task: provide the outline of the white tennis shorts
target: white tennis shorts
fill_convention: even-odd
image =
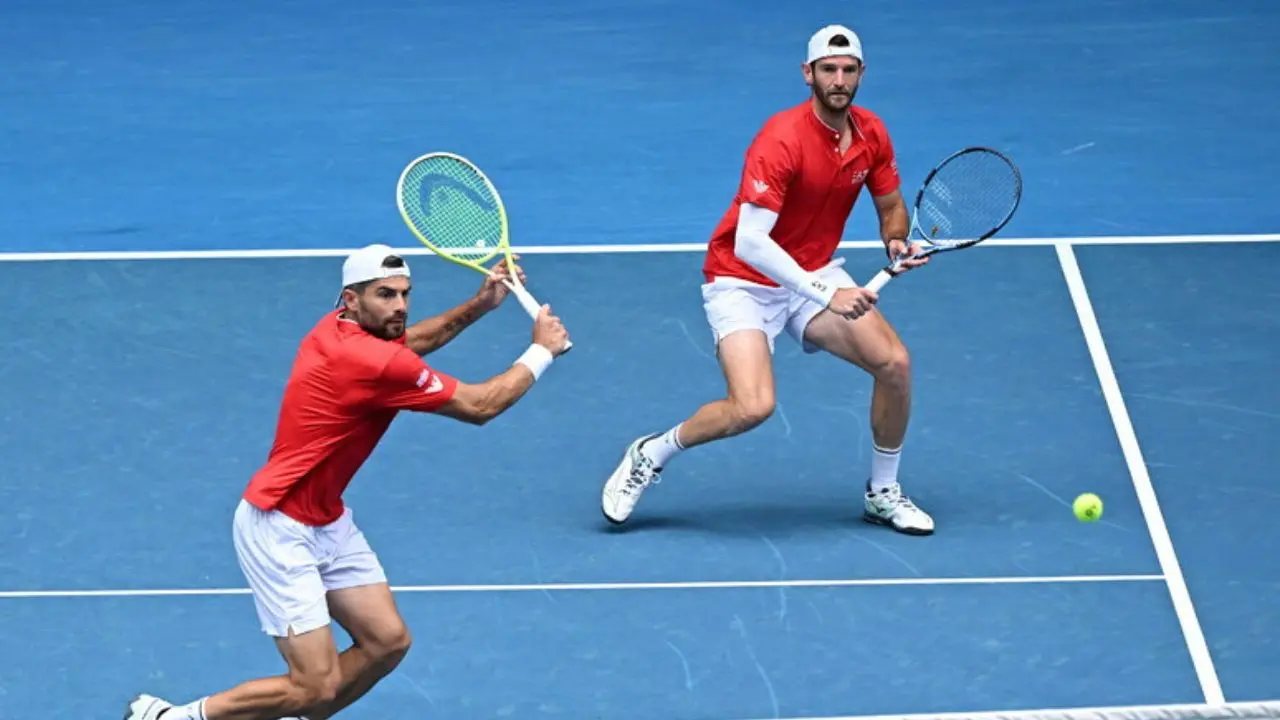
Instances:
[[[363,534],[355,524],[349,507],[337,521],[322,527],[307,526],[277,511],[265,512],[242,499],[234,515],[233,538],[239,564],[249,583],[263,631],[271,636],[284,637],[290,633],[301,634],[329,625],[330,619],[326,597],[327,591],[386,582],[385,572]]]
[[[732,332],[746,329],[763,331],[768,339],[769,347],[772,353],[776,336],[785,330],[809,354],[819,349],[804,340],[804,333],[810,321],[825,308],[817,303],[786,288],[764,286],[737,278],[717,277],[702,286],[704,309],[716,344]],[[836,259],[818,271],[818,275],[826,282],[838,288],[858,287],[850,276],[842,267],[844,259]]]

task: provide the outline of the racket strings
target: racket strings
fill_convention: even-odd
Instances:
[[[499,252],[503,234],[502,216],[498,204],[482,179],[466,165],[443,157],[427,161],[412,169],[405,178],[403,204],[407,215],[418,231],[434,246],[459,258],[482,262]]]
[[[991,234],[1003,224],[1016,208],[1020,195],[1020,181],[1014,169],[1006,162],[994,154],[977,152],[958,156],[948,162],[929,180],[919,201],[920,230],[931,243],[943,244],[978,240]]]

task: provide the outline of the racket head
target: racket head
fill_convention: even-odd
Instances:
[[[993,236],[1005,227],[1019,207],[1022,193],[1022,178],[1018,167],[1004,154],[991,148],[976,146],[966,148],[951,154],[932,169],[918,190],[914,205],[912,222],[913,234],[928,246],[926,252],[957,249],[974,245]]]
[[[420,242],[441,256],[482,272],[489,272],[483,265],[500,254],[509,255],[509,230],[506,210],[500,195],[491,180],[477,165],[461,155],[447,152],[431,152],[417,157],[404,168],[398,180],[396,194],[397,206],[404,221]]]

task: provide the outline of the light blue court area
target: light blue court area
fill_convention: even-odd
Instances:
[[[511,413],[480,429],[429,416],[402,416],[356,480],[347,499],[390,572],[417,644],[402,668],[342,717],[742,720],[1280,699],[1280,589],[1276,366],[1280,207],[1276,202],[1280,5],[1264,1],[1082,0],[1073,4],[923,0],[842,6],[675,0],[298,3],[10,1],[0,18],[0,276],[10,320],[0,346],[0,508],[0,717],[114,717],[139,690],[185,700],[282,667],[258,626],[230,545],[230,517],[244,483],[268,453],[285,376],[299,339],[333,303],[343,250],[372,241],[413,245],[393,206],[395,179],[409,160],[432,149],[464,153],[492,175],[505,199],[533,292],[566,320],[576,345]],[[862,523],[858,510],[869,463],[868,379],[837,361],[778,342],[778,411],[757,431],[680,455],[625,528],[608,527],[599,510],[599,488],[631,439],[669,427],[723,391],[700,301],[699,249],[732,198],[745,148],[767,115],[806,98],[798,67],[810,32],[836,21],[861,33],[870,69],[857,99],[888,123],[908,194],[937,160],[965,145],[991,145],[1012,155],[1025,177],[1024,201],[1008,230],[982,248],[945,256],[885,289],[881,305],[913,351],[916,405],[901,474],[908,492],[938,520],[937,535],[913,539]],[[476,382],[504,370],[529,342],[529,318],[512,303],[428,359],[440,370]],[[415,249],[416,318],[462,302],[480,278]],[[864,281],[884,263],[872,204],[863,199],[846,229],[845,268]],[[1068,506],[1081,491],[1105,498],[1102,522],[1079,524]]]
[[[887,290],[882,305],[915,352],[917,407],[903,481],[940,524],[933,538],[903,537],[858,519],[858,492],[867,472],[867,380],[828,356],[803,356],[788,340],[778,343],[779,411],[758,431],[681,455],[623,530],[607,526],[598,509],[599,486],[632,437],[670,424],[721,390],[698,299],[697,253],[538,254],[525,261],[536,293],[559,307],[578,344],[509,415],[479,430],[430,416],[403,416],[355,482],[349,500],[391,574],[419,644],[402,672],[349,713],[370,718],[402,709],[441,716],[757,718],[1199,701],[1202,691],[1148,526],[1055,247],[987,248],[945,258]],[[12,518],[4,538],[6,650],[32,652],[0,700],[3,715],[38,707],[50,681],[67,684],[64,710],[84,713],[144,686],[181,697],[277,667],[272,648],[259,634],[230,546],[229,519],[239,491],[269,447],[279,393],[299,336],[332,303],[335,258],[9,262],[0,267],[20,318],[7,339],[7,375],[15,387],[43,388],[40,395],[11,395],[0,442],[9,461],[4,499]],[[1156,488],[1225,690],[1256,700],[1271,693],[1274,646],[1259,628],[1273,612],[1256,604],[1280,578],[1265,558],[1247,561],[1245,545],[1269,545],[1268,395],[1232,395],[1266,380],[1265,343],[1214,321],[1238,296],[1156,303],[1150,296],[1211,288],[1223,278],[1187,281],[1212,252],[1261,265],[1275,254],[1272,244],[1090,247],[1077,250]],[[528,341],[528,319],[513,303],[485,319],[430,362],[471,381],[499,373]],[[416,257],[418,317],[461,300],[476,288],[473,275],[421,255]],[[1107,502],[1104,521],[1082,526],[1067,505],[1081,491],[1098,492]],[[875,272],[881,255],[857,248],[843,253],[855,278]],[[1140,283],[1109,281],[1110,267],[1151,259]],[[1175,353],[1189,369],[1229,364],[1230,380],[1176,373]],[[624,294],[589,278],[624,276],[635,290]],[[1262,283],[1262,273],[1233,272],[1235,283]],[[1267,320],[1242,312],[1239,322],[1262,330]],[[62,288],[60,303],[41,301],[44,288]],[[1207,464],[1231,475],[1211,483]],[[1223,463],[1199,458],[1221,447]]]

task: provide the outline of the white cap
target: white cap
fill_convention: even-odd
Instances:
[[[860,40],[853,31],[841,25],[829,25],[818,30],[810,39],[808,45],[808,54],[806,63],[811,63],[822,58],[836,56],[848,56],[863,60],[862,47]],[[832,39],[840,34],[848,40],[848,46],[834,46],[830,45]]]
[[[371,244],[352,252],[345,260],[342,269],[342,288],[358,283],[398,276],[410,277],[409,265],[402,259],[398,267],[384,267],[384,261],[389,257],[400,257],[391,246],[383,244]],[[340,306],[342,301],[340,292],[336,305]]]

